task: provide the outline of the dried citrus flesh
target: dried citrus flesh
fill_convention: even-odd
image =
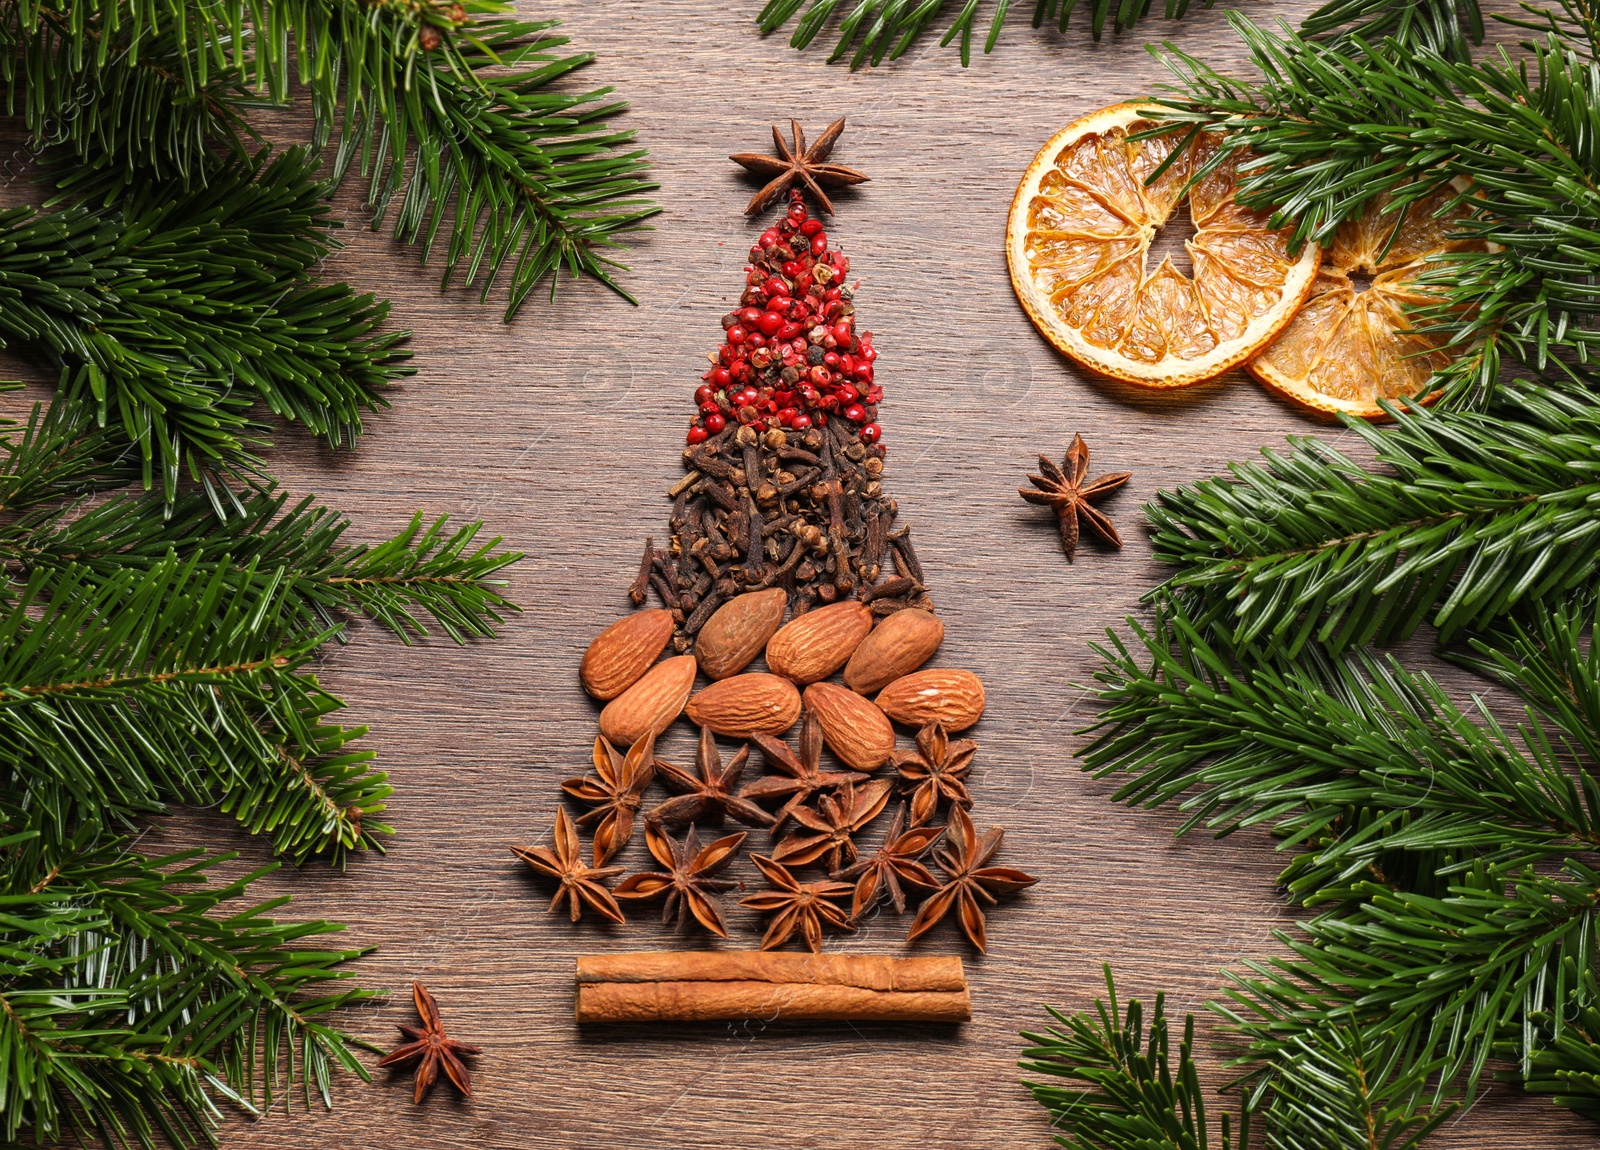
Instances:
[[[1185,129],[1133,142],[1127,136],[1157,125],[1138,115],[1139,105],[1122,103],[1086,116],[1058,132],[1037,155],[1019,185],[1007,226],[1008,263],[1015,291],[1034,323],[1053,344],[1074,359],[1107,375],[1149,387],[1179,387],[1206,380],[1252,357],[1286,325],[1314,283],[1321,252],[1313,243],[1291,257],[1286,231],[1267,228],[1268,214],[1248,210],[1234,202],[1237,154],[1184,192],[1192,174],[1215,152],[1216,137],[1204,133],[1187,143]],[[1183,274],[1168,258],[1149,268],[1149,249],[1158,231],[1173,215],[1186,193],[1196,233],[1187,244],[1194,278]],[[1147,186],[1150,176],[1181,146],[1183,151]]]
[[[1458,179],[1409,206],[1403,214],[1384,210],[1388,197],[1373,200],[1361,216],[1338,227],[1306,303],[1280,335],[1246,366],[1257,379],[1297,404],[1327,414],[1346,413],[1372,419],[1385,417],[1377,399],[1429,401],[1438,393],[1424,394],[1431,376],[1463,353],[1463,347],[1444,347],[1445,337],[1415,332],[1406,308],[1440,300],[1440,288],[1419,282],[1431,256],[1453,250],[1482,250],[1483,244],[1450,238],[1469,209],[1457,201],[1466,184]],[[1369,287],[1361,292],[1351,276],[1372,276]]]

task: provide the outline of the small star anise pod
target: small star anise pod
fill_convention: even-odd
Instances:
[[[1107,474],[1085,483],[1091,452],[1080,435],[1076,434],[1064,457],[1064,467],[1058,467],[1047,457],[1040,455],[1039,462],[1044,476],[1030,474],[1028,478],[1038,490],[1019,489],[1019,494],[1027,502],[1051,507],[1057,515],[1063,548],[1069,561],[1073,558],[1080,535],[1080,524],[1119,549],[1123,543],[1110,519],[1091,504],[1124,484],[1131,476],[1131,472]]]
[[[662,760],[656,760],[656,768],[668,786],[683,793],[658,805],[648,813],[648,819],[676,827],[695,822],[721,823],[727,815],[746,825],[765,826],[772,824],[772,816],[747,798],[734,792],[742,777],[749,755],[748,745],[741,748],[724,768],[712,732],[702,726],[697,754],[698,777]]]
[[[740,904],[773,916],[762,939],[760,949],[767,950],[782,946],[799,929],[806,944],[813,953],[820,953],[822,929],[825,924],[847,932],[854,929],[846,911],[833,901],[850,895],[853,887],[848,883],[833,881],[800,883],[785,866],[763,856],[751,854],[750,858],[776,888],[741,899]]]
[[[886,894],[897,913],[904,913],[907,903],[902,881],[931,890],[938,888],[938,880],[917,860],[944,832],[944,827],[915,827],[909,831],[905,830],[907,808],[903,803],[896,811],[883,844],[874,855],[858,862],[833,876],[842,880],[855,879],[855,889],[851,912],[851,921],[857,921]]]
[[[910,784],[912,826],[919,826],[931,821],[944,801],[971,808],[972,800],[965,784],[977,746],[974,741],[966,739],[951,741],[940,723],[933,723],[921,728],[916,737],[916,752],[893,752],[891,763],[903,780]]]
[[[817,793],[860,779],[858,772],[822,771],[821,764],[823,741],[820,724],[813,713],[807,712],[802,721],[797,754],[783,742],[764,734],[756,734],[754,738],[768,765],[782,774],[759,779],[740,790],[741,798],[759,800],[786,798],[771,824],[774,836],[796,809]]]
[[[778,844],[772,853],[773,860],[788,866],[804,865],[825,857],[829,872],[856,862],[858,852],[852,836],[879,815],[889,800],[892,781],[886,778],[845,783],[836,794],[819,796],[816,811],[803,805],[794,809],[793,816],[800,825]]]
[[[414,1103],[420,1104],[437,1077],[441,1066],[452,1084],[469,1099],[472,1093],[469,1073],[460,1055],[481,1053],[478,1048],[446,1037],[434,997],[419,983],[413,982],[413,993],[416,1010],[422,1022],[421,1027],[399,1024],[398,1028],[407,1041],[379,1060],[379,1067],[418,1065],[415,1075]]]
[[[580,921],[582,907],[587,906],[611,921],[620,924],[625,921],[621,908],[602,881],[624,871],[626,867],[589,865],[582,861],[582,847],[574,822],[565,809],[557,809],[554,833],[554,848],[513,846],[511,852],[539,873],[558,880],[559,885],[548,909],[553,913],[565,900],[569,905],[572,922]]]
[[[846,120],[842,117],[826,128],[821,136],[808,149],[803,131],[796,120],[791,120],[793,139],[792,147],[783,138],[777,125],[771,126],[777,157],[754,153],[743,153],[730,156],[731,160],[758,176],[769,178],[769,182],[753,197],[746,209],[746,215],[756,215],[780,200],[790,188],[801,184],[816,197],[819,207],[827,214],[833,214],[835,208],[822,188],[834,188],[867,182],[870,177],[849,168],[825,162],[844,128]]]
[[[981,901],[993,905],[997,903],[996,895],[1012,893],[1035,884],[1039,880],[1017,869],[985,866],[1001,845],[1003,828],[991,828],[980,839],[965,809],[954,805],[950,810],[945,849],[935,853],[934,860],[947,877],[947,882],[921,904],[907,937],[908,942],[917,939],[941,921],[953,906],[958,908],[960,927],[979,952],[986,952],[986,923]]]
[[[580,827],[598,823],[594,833],[595,862],[603,865],[630,840],[636,815],[655,772],[654,744],[656,736],[652,733],[636,741],[624,757],[602,736],[596,738],[593,755],[596,777],[572,778],[563,783],[562,788],[567,794],[596,808],[575,820]]]
[[[725,939],[727,934],[716,895],[740,885],[737,881],[712,877],[732,861],[749,833],[743,831],[713,841],[702,848],[692,825],[682,845],[674,842],[656,822],[647,822],[645,831],[647,847],[665,872],[647,872],[629,876],[614,889],[615,896],[624,899],[649,899],[666,893],[662,922],[684,927],[688,921],[685,908],[704,928]]]

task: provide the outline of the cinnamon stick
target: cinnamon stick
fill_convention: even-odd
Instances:
[[[898,958],[875,955],[819,955],[765,952],[645,952],[579,957],[577,968],[577,1020],[582,1023],[728,1020],[750,1018],[762,1019],[960,1022],[970,1018],[970,997],[959,957]]]

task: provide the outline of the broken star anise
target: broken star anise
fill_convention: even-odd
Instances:
[[[840,786],[861,778],[857,772],[824,771],[820,768],[823,741],[820,724],[813,712],[807,712],[802,721],[797,754],[791,751],[783,741],[764,734],[757,734],[753,737],[761,749],[768,765],[781,773],[759,779],[740,790],[741,798],[759,800],[782,798],[786,800],[773,819],[771,832],[775,835],[795,810],[819,792]]]
[[[831,215],[835,210],[824,190],[867,182],[870,177],[844,166],[825,162],[844,128],[846,120],[842,117],[827,127],[819,138],[808,149],[803,131],[796,120],[791,120],[793,143],[785,141],[777,125],[771,126],[777,157],[754,153],[735,154],[729,158],[747,170],[770,181],[752,198],[746,210],[747,215],[756,215],[781,199],[790,188],[800,185],[812,193],[823,211]]]
[[[907,904],[902,881],[930,890],[937,889],[939,882],[917,859],[944,833],[944,827],[921,826],[905,831],[907,808],[902,804],[895,813],[883,843],[874,855],[858,862],[833,876],[841,880],[855,879],[851,919],[856,922],[886,894],[897,913],[904,913]]]
[[[1021,496],[1027,502],[1051,507],[1057,515],[1063,549],[1069,561],[1073,558],[1080,536],[1080,525],[1119,549],[1123,545],[1120,536],[1110,519],[1091,504],[1123,485],[1131,476],[1131,472],[1110,473],[1085,483],[1091,452],[1080,435],[1075,434],[1060,468],[1044,455],[1038,457],[1043,476],[1030,474],[1028,478],[1038,490],[1018,489]]]
[[[814,954],[820,952],[823,925],[847,931],[854,930],[847,912],[833,900],[850,896],[852,884],[837,881],[799,882],[785,866],[763,856],[751,854],[750,858],[773,885],[774,889],[749,896],[741,900],[741,905],[772,915],[759,949],[768,950],[782,946],[799,929],[805,943]]]
[[[795,807],[793,817],[800,825],[776,846],[772,853],[773,860],[788,866],[803,865],[825,858],[829,872],[854,863],[858,853],[852,836],[878,816],[888,802],[892,781],[886,778],[847,782],[834,794],[820,795],[815,810],[805,806]]]
[[[630,840],[636,815],[655,772],[654,737],[652,733],[636,741],[624,757],[603,736],[597,737],[592,751],[596,776],[569,779],[561,785],[564,792],[596,808],[576,819],[578,826],[595,824],[594,841],[596,864],[603,865]]]
[[[441,1066],[452,1084],[465,1096],[471,1098],[472,1092],[469,1073],[460,1055],[480,1053],[478,1048],[448,1038],[443,1028],[437,1005],[432,995],[419,983],[413,983],[414,1004],[423,1025],[419,1027],[399,1023],[398,1028],[407,1041],[379,1060],[379,1067],[418,1065],[415,1074],[414,1103],[420,1104],[437,1077]]]
[[[1001,845],[1003,828],[991,828],[980,839],[965,809],[951,806],[945,848],[935,853],[934,860],[947,877],[947,881],[921,905],[908,933],[907,942],[917,939],[941,921],[953,906],[957,908],[960,927],[979,952],[986,952],[986,923],[982,903],[995,904],[999,894],[1011,893],[1036,884],[1038,879],[1016,869],[985,866]]]
[[[967,808],[971,808],[972,800],[964,781],[969,773],[977,744],[970,739],[950,740],[941,724],[933,723],[921,728],[916,737],[916,751],[892,753],[891,763],[902,779],[910,785],[912,826],[919,826],[929,822],[935,817],[941,804],[946,801]]]
[[[748,759],[749,746],[742,747],[724,768],[712,732],[702,726],[697,753],[698,777],[662,760],[656,760],[656,768],[668,786],[683,793],[662,803],[649,812],[646,818],[676,827],[695,822],[722,822],[726,815],[746,825],[765,826],[772,824],[772,816],[747,798],[735,793]]]
[[[565,900],[569,905],[572,922],[578,922],[583,907],[587,906],[610,921],[620,924],[625,922],[622,910],[602,881],[626,870],[621,866],[602,866],[586,864],[582,858],[582,846],[574,822],[565,809],[558,809],[553,836],[554,848],[513,846],[511,852],[541,874],[558,880],[559,885],[548,909],[553,913]]]
[[[702,847],[692,825],[682,844],[674,842],[658,824],[652,821],[646,824],[646,842],[651,854],[663,868],[664,872],[647,872],[629,876],[614,889],[613,894],[619,899],[647,899],[666,894],[662,922],[686,926],[689,914],[708,930],[725,939],[727,935],[716,894],[741,885],[738,881],[713,877],[732,861],[749,832],[741,832],[720,838]]]

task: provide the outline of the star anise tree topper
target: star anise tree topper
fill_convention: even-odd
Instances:
[[[819,207],[830,216],[834,213],[833,205],[823,189],[853,185],[869,181],[869,177],[850,168],[826,162],[846,124],[843,116],[828,126],[808,149],[804,133],[797,120],[791,120],[793,144],[785,141],[777,125],[771,126],[777,157],[752,152],[735,154],[729,158],[752,173],[770,180],[753,198],[745,210],[747,215],[756,215],[779,201],[793,187],[801,185],[813,195]]]

